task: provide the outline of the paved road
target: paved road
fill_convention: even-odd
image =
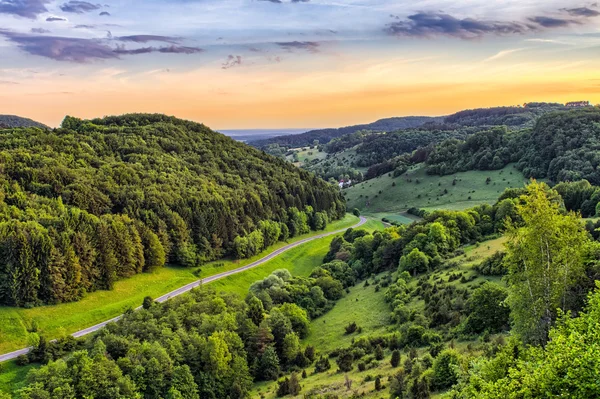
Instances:
[[[293,248],[313,240],[340,233],[345,231],[346,229],[339,230],[310,237],[294,242],[278,249],[266,256],[245,266],[239,268],[224,272],[195,281],[168,293],[156,299],[157,302],[164,302],[171,298],[185,293],[203,284],[209,283],[247,270],[258,266],[268,261]],[[77,337],[81,337],[91,333],[97,331],[112,322],[119,320],[123,316],[120,315],[111,319],[98,324],[76,332],[70,335]],[[23,349],[8,353],[0,356],[0,362],[14,359],[20,355],[29,353],[30,348]],[[366,223],[367,219],[361,216],[359,223],[351,227],[356,228]],[[141,309],[141,306],[135,309]]]

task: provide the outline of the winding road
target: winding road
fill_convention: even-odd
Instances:
[[[209,283],[256,267],[268,261],[293,248],[308,242],[346,231],[348,228],[321,234],[306,238],[289,244],[276,250],[262,258],[245,266],[217,274],[189,283],[154,300],[161,303],[185,293],[201,285]],[[108,324],[117,321],[123,316],[120,315],[111,319],[71,334],[74,337],[81,337],[99,330]],[[11,360],[29,352],[30,348],[26,348],[5,354],[0,355],[0,362]],[[355,228],[362,226],[367,222],[366,218],[361,216],[359,223],[350,227]],[[141,309],[141,306],[135,309],[136,310]]]

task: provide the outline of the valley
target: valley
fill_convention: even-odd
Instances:
[[[22,236],[33,249],[32,260],[53,282],[75,288],[82,278],[69,282],[70,270],[88,273],[106,262],[95,247],[96,261],[87,264],[77,236],[89,233],[94,247],[104,242],[81,225],[106,226],[115,239],[109,249],[117,261],[111,286],[52,304],[43,287],[48,277],[39,277],[38,300],[0,308],[0,348],[3,353],[29,345],[32,350],[3,365],[0,390],[24,399],[71,389],[78,395],[105,395],[103,373],[113,373],[110,389],[124,397],[178,398],[229,397],[337,399],[349,397],[470,398],[497,394],[499,381],[539,390],[538,381],[560,385],[562,379],[525,381],[495,370],[496,364],[510,363],[516,373],[533,373],[519,355],[506,361],[506,353],[523,353],[548,377],[562,366],[548,361],[549,351],[564,356],[580,356],[581,347],[556,340],[544,347],[549,338],[596,332],[579,327],[595,314],[597,297],[593,288],[599,272],[593,256],[599,237],[596,228],[600,197],[594,170],[574,161],[581,153],[564,151],[561,165],[549,160],[550,155],[533,156],[529,142],[545,140],[547,148],[559,149],[560,134],[576,135],[591,144],[597,131],[564,130],[564,123],[587,125],[599,118],[597,110],[537,114],[535,123],[522,118],[510,126],[486,125],[496,110],[475,111],[447,117],[463,127],[446,130],[426,125],[388,133],[362,131],[332,139],[331,143],[290,148],[273,156],[251,151],[264,165],[248,174],[232,157],[226,159],[241,175],[254,176],[272,168],[289,177],[286,187],[262,174],[266,190],[254,185],[255,196],[245,194],[235,218],[228,219],[218,211],[200,211],[186,185],[174,187],[189,200],[189,210],[175,200],[169,205],[179,211],[175,218],[162,206],[146,202],[148,187],[141,188],[142,199],[120,208],[120,189],[131,189],[135,176],[159,187],[167,181],[137,171],[127,151],[140,135],[147,143],[162,137],[157,132],[164,128],[190,138],[199,134],[209,142],[224,139],[201,126],[156,115],[85,121],[67,119],[69,140],[91,142],[84,130],[116,131],[116,168],[132,168],[130,177],[112,176],[115,187],[93,186],[115,203],[107,215],[92,207],[80,211],[82,193],[57,201],[39,186],[49,178],[37,171],[6,190],[4,209],[20,218],[0,230],[0,254],[10,267],[25,268],[24,257],[10,258],[11,251],[25,251],[17,239]],[[221,175],[222,162],[208,156],[216,166],[188,179],[214,178],[209,185],[234,199],[245,191],[233,174]],[[546,298],[552,322],[544,325],[523,283],[534,280],[537,298],[552,290],[560,295]],[[123,314],[119,319],[75,340],[69,334]],[[162,245],[164,260],[149,271],[134,264],[159,256]],[[94,382],[85,386],[77,385],[88,367],[106,371],[85,377]],[[558,308],[573,312],[576,316],[563,328]],[[208,157],[202,147],[196,147],[181,158]],[[179,156],[149,149],[165,162],[173,162]],[[225,140],[220,143],[242,153],[246,145]],[[43,244],[49,242],[51,265],[43,264]],[[15,181],[22,166],[17,162],[6,177]],[[231,207],[232,202],[212,203],[207,193],[205,206]],[[123,238],[132,252],[122,252],[116,242]],[[126,273],[120,262],[130,262],[136,273]],[[532,244],[540,238],[548,241],[548,250]],[[568,177],[584,175],[590,179],[571,182]],[[63,369],[60,388],[53,379]],[[541,266],[523,271],[522,263]],[[538,263],[551,255],[550,265]],[[99,167],[91,161],[87,170]]]

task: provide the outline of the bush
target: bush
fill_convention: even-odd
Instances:
[[[359,217],[360,215],[360,210],[358,208],[354,208],[352,211],[353,215]]]
[[[321,356],[319,359],[315,364],[315,373],[325,372],[331,368],[331,365],[329,359],[325,356]]]
[[[16,358],[15,363],[16,365],[20,366],[24,366],[29,364],[29,359],[27,355],[20,355]]]
[[[344,372],[348,372],[352,370],[353,368],[353,358],[352,354],[348,351],[342,351],[344,352],[340,353],[336,361],[337,364],[340,371]]]
[[[358,327],[356,323],[354,321],[345,327],[345,333],[346,335],[351,334],[357,331]]]

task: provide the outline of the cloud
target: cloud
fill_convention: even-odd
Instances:
[[[258,0],[260,1],[264,1],[278,4],[282,4],[284,2],[281,0]],[[290,3],[303,3],[308,2],[311,0],[291,0]]]
[[[97,27],[94,25],[75,25],[74,28],[77,29],[93,29]]]
[[[49,58],[58,61],[63,61],[81,63],[99,60],[114,59],[118,59],[120,55],[134,55],[152,53],[179,54],[190,54],[199,53],[204,50],[194,47],[179,46],[153,47],[146,47],[135,49],[127,49],[123,46],[112,47],[102,40],[51,36],[45,36],[30,34],[25,34],[4,30],[0,30],[0,35],[5,37],[23,51],[33,55]]]
[[[229,55],[227,59],[222,65],[221,69],[228,69],[237,66],[242,65],[243,61],[241,56],[237,55],[238,56],[230,55]]]
[[[512,54],[526,50],[526,48],[518,48],[514,49],[511,49],[499,51],[499,52],[492,56],[487,58],[488,59],[483,60],[483,62],[488,62],[500,59]]]
[[[46,29],[40,28],[32,28],[31,31],[31,33],[35,33],[42,34],[51,33],[51,31]]]
[[[444,13],[422,12],[408,16],[407,20],[401,20],[388,24],[385,30],[388,34],[399,36],[428,38],[426,37],[445,36],[467,39],[479,38],[485,35],[496,35],[521,34],[535,29],[535,27],[515,22],[506,22],[477,20],[472,18],[460,19]],[[397,19],[397,16],[391,16]]]
[[[99,16],[111,16],[111,14],[109,12],[105,11],[101,12],[100,11]]]
[[[157,35],[149,35],[146,34],[142,35],[134,35],[117,37],[114,39],[125,42],[145,43],[153,41],[158,42],[163,42],[168,43],[175,44],[179,43],[182,39],[174,37]]]
[[[535,17],[529,18],[529,21],[533,22],[545,28],[560,28],[569,26],[575,24],[579,24],[580,22],[570,19],[566,19],[550,17],[542,16]]]
[[[118,47],[114,50],[116,54],[123,55],[135,55],[153,53],[178,54],[191,54],[203,52],[204,50],[200,48],[194,47],[179,46],[171,45],[173,46],[161,47],[146,47],[134,49],[127,49],[122,46]]]
[[[16,85],[20,84],[18,82],[10,81],[0,80],[0,85]]]
[[[181,54],[192,54],[204,52],[205,51],[201,48],[196,47],[178,46],[173,45],[171,46],[158,48],[158,52],[162,53]]]
[[[52,22],[67,21],[67,19],[65,18],[53,16],[46,18],[47,23],[48,22]]]
[[[277,42],[276,44],[282,48],[288,51],[300,50],[304,50],[311,53],[315,53],[319,52],[319,48],[320,44],[319,42],[305,41],[294,41],[290,42]]]
[[[85,1],[72,0],[60,6],[60,9],[64,12],[81,14],[97,10],[101,8],[101,5],[97,4],[93,4]]]
[[[600,12],[587,7],[578,7],[580,8],[565,9],[562,10],[573,16],[576,17],[590,18],[600,16]]]
[[[82,63],[94,60],[118,58],[118,56],[111,47],[98,40],[92,39],[87,39],[23,34],[2,30],[0,30],[0,34],[15,44],[22,50],[30,54],[44,57],[59,61],[65,61]]]
[[[50,3],[50,0],[0,0],[0,14],[9,14],[26,18],[36,19],[38,15],[47,12],[46,4]]]

